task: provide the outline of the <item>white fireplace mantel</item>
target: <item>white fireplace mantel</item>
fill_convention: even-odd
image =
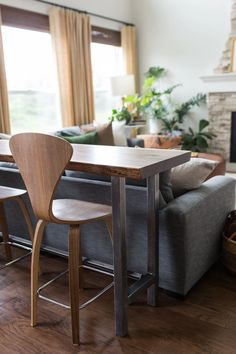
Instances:
[[[206,85],[206,91],[209,92],[236,92],[236,72],[232,72],[234,73],[226,73],[203,76],[200,78]]]

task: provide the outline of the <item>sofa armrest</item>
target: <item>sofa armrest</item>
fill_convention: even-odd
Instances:
[[[213,263],[219,258],[221,247],[221,234],[226,217],[229,212],[235,208],[235,179],[227,176],[216,176],[202,184],[200,188],[191,191],[180,196],[168,204],[167,207],[160,211],[160,228],[162,251],[160,254],[161,271],[165,272],[164,267],[165,261],[161,254],[173,254],[173,260],[172,267],[184,278],[179,282],[185,285],[185,289],[178,289],[179,293],[186,294],[188,291]]]
[[[169,209],[171,213],[175,213],[176,208],[178,215],[182,214],[186,215],[192,212],[192,208],[196,213],[199,207],[205,205],[204,209],[209,213],[211,212],[210,205],[214,211],[217,207],[221,211],[225,204],[228,208],[230,200],[232,209],[234,209],[235,199],[235,187],[236,181],[234,178],[227,176],[215,176],[210,179],[204,182],[199,188],[195,189],[183,194],[175,199],[170,203],[168,205],[165,211]],[[210,196],[210,200],[205,201]]]

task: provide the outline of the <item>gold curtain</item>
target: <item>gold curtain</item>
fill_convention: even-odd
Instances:
[[[135,81],[135,87],[137,93],[138,91],[138,79],[137,70],[138,72],[137,63],[137,55],[136,34],[136,28],[133,26],[124,26],[121,31],[121,44],[122,46],[124,59],[126,74],[130,74],[134,75]]]
[[[54,49],[56,56],[60,96],[62,121],[64,126],[78,125],[90,123],[94,120],[94,103],[92,77],[91,52],[90,53],[91,33],[90,18],[86,15],[77,12],[56,7],[50,7],[49,12],[50,30]]]
[[[9,112],[8,97],[8,93],[6,76],[4,59],[3,48],[2,34],[1,29],[2,23],[1,12],[1,8],[0,10],[0,131],[1,133],[10,134],[10,125]]]

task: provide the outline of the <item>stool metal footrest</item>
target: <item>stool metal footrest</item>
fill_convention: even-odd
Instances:
[[[39,298],[49,302],[60,306],[64,308],[69,309],[71,308],[70,305],[65,304],[40,294],[41,291],[63,276],[67,273],[68,273],[68,269],[59,274],[55,277],[46,283],[39,287],[37,291],[38,295]],[[111,288],[114,286],[114,282],[112,282],[104,288],[93,297],[88,300],[79,306],[80,311],[82,309],[83,309],[96,300]],[[86,268],[88,267],[81,266],[81,268]]]
[[[31,248],[24,245],[19,244],[14,242],[9,241],[7,242],[2,242],[4,241],[0,242],[0,246],[8,244],[6,245],[8,245],[28,251],[28,253],[27,253],[22,256],[18,257],[15,259],[6,263],[2,266],[0,266],[0,270],[1,270],[17,262],[22,260],[32,254],[32,250]]]

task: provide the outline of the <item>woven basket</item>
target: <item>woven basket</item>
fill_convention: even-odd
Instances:
[[[229,271],[235,274],[236,274],[236,232],[234,232],[228,237],[227,238],[224,234],[223,237],[223,250],[222,259],[223,263]]]

